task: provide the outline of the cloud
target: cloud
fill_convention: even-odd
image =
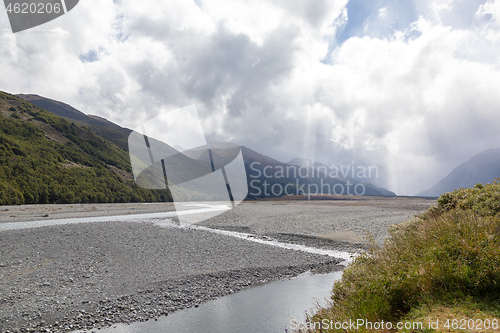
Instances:
[[[166,110],[196,103],[210,141],[233,141],[285,161],[298,157],[312,158],[327,163],[352,162],[379,164],[387,168],[389,177],[387,185],[400,194],[414,194],[432,185],[455,166],[481,150],[500,146],[497,132],[500,78],[499,65],[499,32],[500,12],[498,1],[428,0],[402,2],[394,0],[289,1],[279,0],[233,1],[210,0],[198,1],[177,1],[85,0],[68,14],[42,26],[15,35],[4,29],[0,31],[0,89],[16,93],[35,93],[67,102],[87,113],[100,115],[129,128]],[[6,26],[5,15],[0,17],[1,28]]]
[[[481,19],[483,19],[487,21],[491,21],[498,25],[499,23],[500,25],[500,4],[498,1],[494,1],[490,0],[481,5],[480,5],[479,9],[475,12],[475,17]]]
[[[350,79],[339,79],[347,85],[336,84],[341,99],[331,99],[329,103],[336,116],[336,126],[332,138],[336,144],[349,150],[386,152],[386,164],[390,165],[391,187],[401,193],[410,193],[419,187],[425,188],[458,164],[481,150],[498,146],[500,137],[494,126],[500,119],[498,111],[500,73],[498,69],[498,56],[480,61],[471,53],[462,51],[473,49],[479,45],[478,41],[493,33],[490,25],[464,30],[433,23],[422,17],[406,31],[398,32],[385,39],[371,37],[353,38],[346,41],[333,56],[332,70],[338,72],[336,76]],[[420,37],[408,41],[405,37],[410,30],[419,31]],[[499,39],[490,39],[493,48],[497,47]]]

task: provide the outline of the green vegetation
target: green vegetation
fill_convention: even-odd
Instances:
[[[477,185],[471,189],[460,189],[439,197],[438,205],[415,219],[394,227],[391,231],[391,236],[382,247],[373,246],[370,252],[360,256],[344,271],[343,278],[334,285],[330,307],[319,310],[315,317],[309,318],[311,325],[325,319],[334,323],[362,319],[372,323],[389,322],[396,324],[400,322],[411,324],[422,321],[422,328],[382,330],[369,329],[364,325],[355,329],[337,330],[344,332],[393,332],[436,332],[447,331],[468,332],[487,319],[496,319],[499,326],[490,325],[490,329],[481,329],[482,332],[500,332],[500,184],[495,182],[487,185]],[[309,329],[308,332],[337,332],[331,324],[320,328],[318,323],[315,329]],[[429,327],[429,321],[439,320],[439,327]],[[463,320],[454,326],[453,320]],[[462,326],[464,322],[471,327]]]
[[[500,187],[497,181],[490,184],[477,184],[472,188],[459,189],[452,192],[443,194],[438,200],[438,205],[430,209],[424,216],[428,218],[431,216],[438,216],[446,212],[456,210],[472,212],[480,216],[497,216],[500,212]]]
[[[170,201],[171,197],[169,191],[156,191],[142,189],[134,185],[128,153],[86,129],[9,94],[0,92],[0,205],[47,203],[97,203]]]

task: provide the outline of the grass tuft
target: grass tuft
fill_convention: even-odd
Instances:
[[[431,209],[417,218],[393,227],[390,231],[391,236],[384,245],[360,256],[344,271],[343,278],[334,285],[330,307],[320,309],[317,314],[309,319],[312,322],[320,322],[325,319],[335,322],[363,319],[373,322],[389,321],[394,323],[429,318],[440,318],[444,320],[446,316],[474,319],[489,318],[500,318],[500,185],[496,182],[488,185],[478,185],[472,189],[462,189],[443,195],[438,201],[438,206]],[[425,328],[421,330],[399,330],[403,332],[421,332],[442,331]],[[337,330],[329,328],[319,330],[311,329],[307,332],[332,332]],[[342,333],[353,331],[359,332],[376,330],[351,329],[341,329]]]

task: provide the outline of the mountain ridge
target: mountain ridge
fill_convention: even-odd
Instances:
[[[354,195],[363,192],[362,195],[373,196],[397,196],[395,193],[368,183],[361,182],[355,179],[338,177],[335,175],[324,173],[313,168],[281,162],[270,157],[257,152],[249,148],[243,146],[241,147],[250,186],[252,180],[261,186],[251,186],[255,188],[255,193],[263,192],[264,182],[265,180],[274,182],[266,187],[271,188],[275,186],[284,191],[287,186],[294,195],[306,195],[309,193],[303,192],[305,188],[309,189],[309,186],[303,187],[302,184],[311,184],[312,195]],[[271,177],[266,176],[266,169],[271,172]],[[251,189],[249,195],[252,197],[260,197],[260,195],[252,195]],[[356,186],[364,190],[355,191]],[[259,163],[259,167],[252,165],[252,163]],[[313,161],[317,165],[324,165]],[[295,177],[290,177],[291,172]],[[291,186],[287,184],[293,184],[296,186]]]
[[[87,128],[78,125],[41,108],[7,93],[0,92],[0,205],[50,203],[146,202],[171,200],[168,191],[152,191],[137,187],[133,181],[128,153],[95,134]]]
[[[419,193],[418,196],[437,197],[441,195],[441,194],[455,190],[459,188],[469,188],[478,183],[487,184],[485,183],[490,183],[500,176],[500,148],[486,150],[479,153],[470,158],[469,160],[459,165],[454,169],[445,177],[430,188]]]
[[[56,115],[64,118],[68,120],[87,127],[97,135],[102,137],[112,142],[122,149],[128,152],[128,137],[132,130],[120,126],[104,118],[94,115],[88,115],[78,110],[70,105],[63,102],[44,97],[34,94],[17,94],[15,96],[42,108]]]
[[[121,152],[117,153],[122,161],[127,161],[127,166],[122,163],[119,167],[105,163],[108,169],[121,177],[128,187],[137,187],[134,183],[128,152],[128,137],[132,130],[121,127],[101,117],[88,115],[65,103],[33,94],[20,94],[14,97],[19,105],[21,100],[37,109],[26,112],[33,113],[32,119],[27,119],[25,114],[26,121],[35,122],[47,138],[60,144],[65,144],[73,139],[73,141],[78,140],[74,136],[68,139],[67,135],[53,128],[50,123],[56,121],[45,118],[50,118],[45,112],[64,118],[69,126],[83,126],[84,132],[79,130],[78,134],[93,140],[91,133],[113,145]],[[282,162],[244,146],[240,146],[244,161],[247,174],[247,182],[249,189],[248,199],[255,199],[282,196],[284,192],[266,194],[265,187],[286,188],[295,195],[304,195],[316,189],[334,188],[339,189],[343,188],[348,192],[356,186],[366,195],[397,196],[394,193],[367,183],[363,183],[354,179],[346,179],[315,173],[310,169],[314,177],[281,177],[278,173],[267,178],[263,176],[264,171],[270,168],[288,170],[293,173],[297,173],[299,166]],[[65,166],[85,168],[76,161],[69,160],[61,162]],[[200,198],[204,196],[195,191],[190,194],[196,198]],[[162,183],[163,177],[151,181]],[[7,116],[11,119],[14,112],[7,112]],[[144,179],[145,174],[141,179],[146,184],[150,180]],[[165,144],[165,149],[173,149],[173,148]],[[198,158],[192,156],[194,164]],[[252,193],[252,189],[261,193]],[[4,94],[4,97],[13,95]],[[264,183],[267,179],[269,184]]]

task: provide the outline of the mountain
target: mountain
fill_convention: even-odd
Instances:
[[[0,204],[69,203],[102,202],[129,202],[162,201],[170,200],[170,194],[166,191],[156,191],[143,189],[136,186],[133,181],[128,153],[89,130],[10,94],[0,92]]]
[[[478,183],[490,183],[500,176],[500,149],[490,149],[482,152],[474,156],[468,161],[460,165],[456,168],[448,175],[431,188],[418,194],[420,196],[437,197],[444,193],[452,191],[461,188],[469,188]]]
[[[310,168],[328,175],[332,178],[336,178],[346,182],[355,183],[361,183],[375,191],[380,192],[380,195],[389,196],[395,196],[396,194],[383,188],[384,181],[380,179],[380,174],[384,171],[383,167],[376,166],[354,165],[354,163],[345,165],[334,165],[329,167],[324,164],[309,159],[301,158],[294,158],[287,164],[295,165],[302,168]]]
[[[295,159],[288,163],[284,163],[267,156],[261,154],[246,147],[241,147],[246,168],[249,188],[249,198],[276,197],[287,195],[308,195],[312,196],[321,195],[356,195],[379,196],[397,196],[392,192],[382,188],[350,178],[343,178],[336,172],[319,163],[303,159]],[[316,167],[309,167],[313,165]]]
[[[152,201],[171,200],[169,191],[159,189],[165,187],[160,161],[144,170],[136,181],[140,188],[134,182],[128,150],[128,137],[131,131],[99,117],[87,115],[67,104],[39,96],[22,94],[16,96],[0,93],[0,114],[1,118],[0,139],[0,204]],[[382,188],[353,179],[340,177],[327,171],[321,163],[315,163],[315,169],[301,165],[298,160],[293,163],[284,163],[245,147],[240,147],[248,177],[237,182],[247,182],[249,192],[248,199],[294,195],[339,194],[354,194],[380,196],[395,196],[395,194]],[[210,158],[204,150],[181,154],[166,144],[150,139],[150,143],[156,148],[170,152],[168,180],[170,184],[178,184],[203,173]],[[210,191],[212,185],[206,184],[205,188],[190,188],[185,190],[185,200],[203,200],[207,198],[204,191]],[[230,161],[235,152],[231,147],[227,152],[219,150],[220,157],[212,151],[214,157],[221,161]],[[139,140],[132,151],[144,148]],[[12,174],[12,170],[16,168],[22,172]]]
[[[301,158],[293,158],[292,160],[287,163],[287,164],[305,167],[312,167],[317,169],[320,168],[326,167],[327,166],[323,164],[309,159]]]
[[[51,112],[56,115],[64,118],[79,125],[82,125],[87,127],[95,134],[112,142],[120,148],[128,152],[128,137],[132,130],[125,128],[123,128],[118,125],[98,116],[88,115],[78,110],[67,104],[33,94],[18,94],[16,96],[41,108]]]

